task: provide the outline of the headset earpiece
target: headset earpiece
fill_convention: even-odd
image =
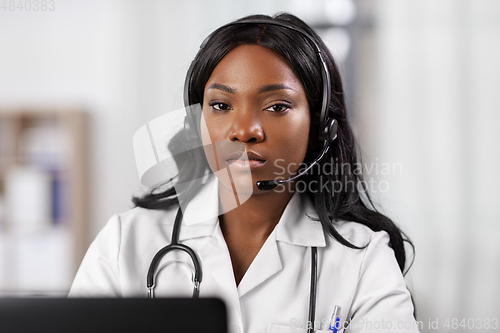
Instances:
[[[320,136],[320,140],[325,141],[329,141],[327,142],[331,144],[337,137],[338,126],[338,122],[333,118],[329,118],[328,117],[326,126],[323,129],[323,131]]]
[[[200,104],[196,104],[192,105],[185,105],[186,115],[184,121],[184,128],[185,134],[187,141],[192,143],[201,140],[201,136],[199,128],[200,127],[200,123],[199,119],[201,118],[202,108]]]
[[[189,120],[189,116],[185,116],[184,121],[184,128],[186,137],[188,141],[193,141],[197,139],[198,137],[198,136],[194,128],[192,128],[191,121]]]
[[[325,136],[329,141],[329,143],[332,143],[337,137],[338,126],[338,122],[334,119],[332,118],[328,120],[328,123],[326,127],[325,126],[325,131],[327,131],[326,135]]]

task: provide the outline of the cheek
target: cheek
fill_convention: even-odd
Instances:
[[[289,136],[290,147],[298,152],[305,154],[307,148],[309,135],[310,125],[310,119],[308,113],[307,115],[303,115],[294,121],[289,125],[289,132],[288,136]]]
[[[202,140],[203,145],[211,144],[217,141],[222,141],[227,140],[227,137],[223,134],[228,132],[228,127],[230,124],[227,120],[223,120],[219,117],[215,116],[208,111],[202,111],[200,129]]]
[[[297,148],[301,148],[305,155],[305,153],[307,149],[309,138],[310,124],[310,120],[308,116],[305,120],[301,122],[296,131],[297,135],[295,135],[296,140],[298,141],[297,144]]]
[[[309,136],[309,122],[305,123],[296,130],[296,135],[292,136],[293,140],[291,146],[294,152],[294,157],[298,164],[304,161],[307,151]]]
[[[297,171],[304,159],[307,152],[310,124],[309,117],[304,116],[296,121],[288,123],[286,126],[282,126],[279,130],[280,136],[279,158],[284,159],[286,163],[290,163],[290,171],[294,172]]]

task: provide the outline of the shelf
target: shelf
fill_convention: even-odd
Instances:
[[[85,112],[70,110],[0,110],[0,293],[14,293],[19,292],[48,293],[67,291],[78,266],[86,250],[88,225],[87,213],[88,209],[87,151],[86,140],[87,121]]]

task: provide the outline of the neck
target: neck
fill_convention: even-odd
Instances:
[[[236,285],[238,285],[253,260],[267,239],[278,223],[282,215],[285,208],[292,196],[294,192],[286,192],[280,193],[273,191],[263,192],[254,194],[246,201],[234,209],[228,210],[233,204],[235,199],[233,191],[226,188],[220,184],[219,188],[220,208],[222,212],[227,211],[219,217],[220,225],[231,257]]]
[[[256,241],[261,240],[265,240],[273,230],[279,221],[288,203],[293,195],[293,192],[285,191],[281,193],[274,191],[262,192],[257,194],[253,194],[249,199],[234,209],[229,209],[234,203],[234,193],[221,185],[219,187],[220,209],[223,213],[220,217],[221,228],[225,237],[228,236],[244,235],[247,240],[253,239]]]

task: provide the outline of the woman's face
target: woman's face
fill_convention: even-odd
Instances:
[[[310,113],[304,88],[286,61],[278,54],[266,48],[255,45],[241,45],[230,51],[216,66],[205,86],[203,105],[203,116],[207,127],[201,129],[203,145],[207,145],[219,141],[238,143],[244,148],[249,160],[241,160],[227,152],[221,152],[218,157],[219,165],[210,164],[212,171],[230,165],[233,180],[236,184],[245,171],[251,170],[254,194],[262,193],[254,184],[259,180],[285,179],[297,171],[304,159],[307,149],[310,121]],[[224,186],[230,189],[231,184],[226,184],[219,178]],[[206,150],[207,155],[213,153]]]

